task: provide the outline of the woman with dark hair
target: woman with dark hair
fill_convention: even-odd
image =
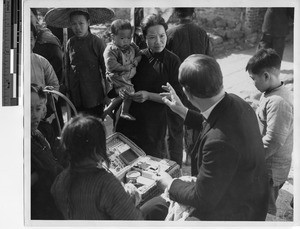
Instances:
[[[158,94],[163,92],[162,86],[168,82],[173,86],[178,94],[182,95],[182,89],[178,82],[178,71],[180,64],[180,60],[176,55],[165,49],[167,38],[166,33],[167,25],[161,16],[153,14],[143,19],[141,26],[148,47],[142,51],[142,58],[137,68],[136,75],[132,80],[136,93],[131,97],[133,100],[129,112],[137,119],[134,121],[119,119],[116,125],[116,131],[121,132],[128,137],[144,150],[146,154],[161,158],[165,156],[164,147],[167,124],[167,111],[169,108],[163,104],[162,97]],[[120,96],[127,97],[128,93],[120,91]],[[181,163],[182,155],[176,159],[176,162]],[[170,155],[172,160],[175,160],[172,155]]]
[[[136,208],[134,203],[123,187],[119,180],[108,170],[110,162],[106,152],[106,136],[105,129],[100,119],[92,116],[84,116],[80,115],[71,119],[64,127],[62,133],[61,141],[63,149],[69,154],[70,160],[70,165],[56,179],[51,189],[52,194],[59,209],[62,213],[65,219],[72,220],[142,220],[141,212]]]

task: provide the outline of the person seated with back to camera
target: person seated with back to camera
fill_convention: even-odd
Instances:
[[[137,191],[136,187],[123,187],[121,183],[108,169],[110,162],[106,149],[106,137],[105,128],[100,119],[93,116],[85,116],[81,114],[72,118],[64,127],[62,132],[61,141],[62,146],[70,157],[70,165],[57,177],[52,186],[51,191],[57,206],[66,220],[143,220],[141,211],[136,207],[140,199],[136,197]]]
[[[134,87],[131,82],[131,78],[133,78],[136,73],[136,68],[141,59],[141,54],[140,50],[136,44],[132,42],[132,27],[129,20],[118,19],[113,21],[111,25],[111,34],[112,42],[108,44],[103,54],[105,62],[106,68],[106,75],[118,95],[120,90],[126,90],[130,94],[134,94]],[[132,101],[129,97],[123,100],[123,102],[120,117],[130,120],[136,120],[133,116],[129,114],[129,109]],[[105,109],[104,113],[103,118],[113,110],[122,100],[119,96],[112,101],[112,103]]]
[[[41,120],[45,115],[47,99],[42,87],[32,84],[31,87],[31,219],[36,220],[53,220],[62,219],[62,216],[56,207],[52,195],[51,197],[50,189],[53,182],[57,175],[64,169],[53,155],[50,145],[44,136],[37,128]]]

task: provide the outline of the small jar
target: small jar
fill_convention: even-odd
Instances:
[[[127,171],[126,178],[126,182],[135,183],[136,183],[138,177],[142,175],[141,174],[139,171],[129,171],[128,173]]]

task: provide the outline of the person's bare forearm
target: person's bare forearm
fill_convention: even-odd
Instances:
[[[162,99],[162,95],[161,97],[160,95],[156,93],[148,92],[148,100],[155,101],[153,102],[163,103]]]
[[[187,109],[186,107],[182,105],[182,106],[171,107],[172,111],[176,113],[184,119],[185,119],[188,111],[188,107]],[[162,99],[163,95],[162,97],[160,94],[148,92],[148,100],[154,101],[160,103],[164,103],[164,101]]]
[[[186,117],[188,112],[188,108],[187,108],[184,106],[183,106],[179,108],[175,111],[172,111],[178,114],[179,116],[183,118],[184,121]]]

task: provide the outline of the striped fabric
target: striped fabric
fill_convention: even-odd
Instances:
[[[125,191],[119,180],[110,173],[103,169],[91,168],[79,169],[75,169],[71,172],[70,168],[67,168],[57,177],[52,187],[51,191],[58,207],[64,216],[65,219],[82,220],[142,220],[142,215],[140,210],[136,208],[133,201]],[[69,183],[71,177],[71,185]]]

